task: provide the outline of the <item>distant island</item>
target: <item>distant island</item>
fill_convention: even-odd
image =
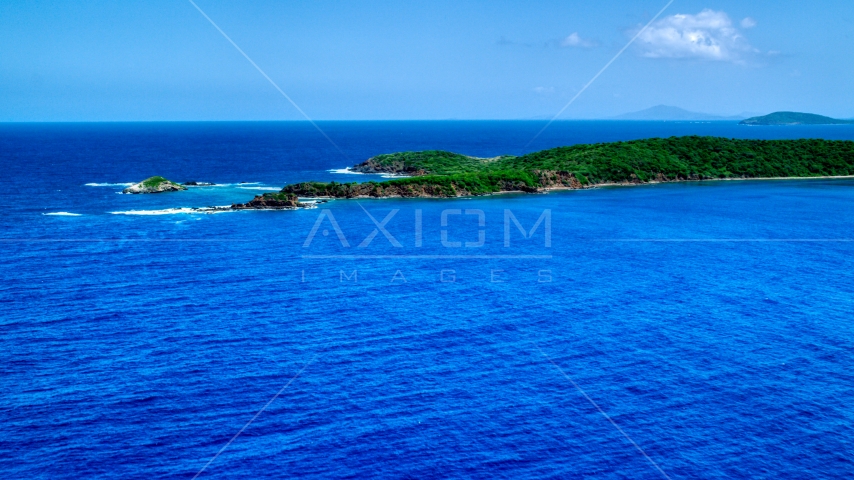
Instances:
[[[740,122],[740,125],[782,126],[789,125],[831,125],[854,124],[854,121],[835,119],[828,117],[814,114],[794,112],[776,112],[768,115],[756,117],[748,118]]]
[[[360,197],[450,197],[484,195],[502,192],[525,192],[534,193],[557,189],[583,189],[606,185],[633,185],[649,183],[728,179],[841,176],[854,176],[854,142],[813,139],[793,140],[746,140],[711,137],[687,136],[561,147],[518,156],[504,156],[481,158],[443,151],[404,152],[378,155],[350,168],[352,172],[399,175],[406,177],[380,182],[348,183],[326,182],[304,182],[285,186],[280,192],[259,195],[246,204],[233,206],[239,209],[298,207],[297,197],[355,198]]]
[[[623,114],[608,119],[614,120],[662,121],[732,121],[741,120],[752,116],[753,114],[744,113],[732,116],[725,116],[702,113],[689,111],[675,106],[659,105],[639,111]]]

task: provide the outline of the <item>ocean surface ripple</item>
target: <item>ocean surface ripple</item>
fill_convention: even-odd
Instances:
[[[200,478],[304,477],[309,478],[662,478],[657,469],[581,394],[580,388],[671,478],[851,478],[854,474],[852,438],[854,391],[854,301],[854,181],[847,179],[686,183],[469,199],[332,201],[313,210],[167,215],[113,215],[109,212],[170,211],[245,201],[255,194],[240,182],[263,186],[310,180],[354,181],[334,171],[382,152],[442,148],[482,157],[516,153],[543,126],[537,122],[340,122],[321,125],[351,158],[344,158],[309,126],[285,122],[248,124],[25,124],[0,126],[2,283],[0,287],[0,471],[8,478],[191,478],[285,386],[289,386],[205,469]],[[673,135],[854,138],[854,127],[745,129],[729,123],[557,122],[530,149],[566,144]],[[158,195],[115,195],[127,183],[155,175],[224,185]],[[505,231],[507,209],[528,231],[547,209],[551,216],[551,246],[546,246],[544,224],[526,239],[511,222]],[[402,246],[396,247],[376,225],[397,210],[382,228]],[[349,245],[343,246],[329,213]]]

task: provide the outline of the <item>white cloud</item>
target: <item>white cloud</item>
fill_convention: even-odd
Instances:
[[[740,21],[742,28],[748,29],[754,27],[758,24],[757,23],[754,19],[750,17],[745,18]]]
[[[559,44],[563,47],[575,47],[592,48],[598,46],[598,42],[591,40],[582,38],[576,31],[562,40]]]
[[[637,43],[642,49],[643,56],[651,58],[693,58],[716,61],[729,61],[741,63],[743,55],[757,52],[733,25],[729,16],[725,12],[706,9],[695,15],[678,14],[667,17],[653,24],[637,38]]]

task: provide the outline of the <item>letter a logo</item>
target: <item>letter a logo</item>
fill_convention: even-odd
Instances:
[[[331,211],[327,209],[322,209],[314,225],[304,243],[302,248],[306,248],[310,246],[312,241],[323,222],[324,217],[328,219],[331,225],[343,247],[349,248],[349,243],[345,237],[344,234]],[[328,235],[328,230],[324,229],[323,236]]]

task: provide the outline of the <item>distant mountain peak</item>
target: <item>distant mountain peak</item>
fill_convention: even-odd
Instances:
[[[666,120],[687,121],[704,120],[708,121],[717,120],[740,120],[745,118],[745,115],[727,116],[723,116],[689,111],[679,107],[664,105],[657,105],[644,110],[624,114],[611,118],[615,120]]]

